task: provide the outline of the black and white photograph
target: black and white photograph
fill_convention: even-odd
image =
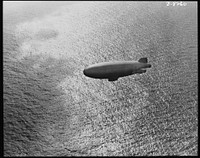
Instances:
[[[198,156],[198,150],[198,29],[197,1],[3,1],[3,25],[3,155],[7,157],[40,156],[40,157],[51,156],[59,157],[64,156]]]

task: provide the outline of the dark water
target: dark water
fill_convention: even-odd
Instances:
[[[3,5],[3,45],[4,103],[4,156],[35,156],[100,155],[126,155],[197,155],[197,133],[198,129],[197,122],[197,3],[188,1],[187,6],[166,6],[166,2],[84,2],[80,3],[50,2],[39,2],[13,3],[9,2]],[[145,56],[153,66],[146,74],[124,77],[115,82],[109,82],[105,80],[95,80],[84,76],[82,72],[85,66],[98,62],[116,60],[136,60]]]

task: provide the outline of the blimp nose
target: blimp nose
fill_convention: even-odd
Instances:
[[[149,63],[148,68],[151,68],[151,64],[150,65]]]
[[[89,68],[85,68],[83,71],[83,74],[86,76],[90,76],[91,74],[91,72]]]
[[[83,71],[84,76],[85,75],[87,74],[87,70],[85,68]]]

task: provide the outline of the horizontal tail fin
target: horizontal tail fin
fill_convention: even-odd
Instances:
[[[143,63],[147,63],[148,62],[147,57],[143,58],[140,58],[138,61],[138,62]]]

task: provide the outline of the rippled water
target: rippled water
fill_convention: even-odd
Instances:
[[[60,156],[73,155],[173,155],[197,155],[197,18],[197,6],[195,2],[189,3],[185,6],[171,6],[167,7],[165,2],[80,2],[72,3],[46,2],[4,5],[4,19],[3,38],[4,50],[3,54],[4,88],[4,155],[40,155]],[[83,75],[82,70],[88,65],[99,62],[117,60],[137,60],[145,55],[153,66],[144,74],[125,77],[115,82],[109,82],[105,80],[98,80],[89,78]]]

